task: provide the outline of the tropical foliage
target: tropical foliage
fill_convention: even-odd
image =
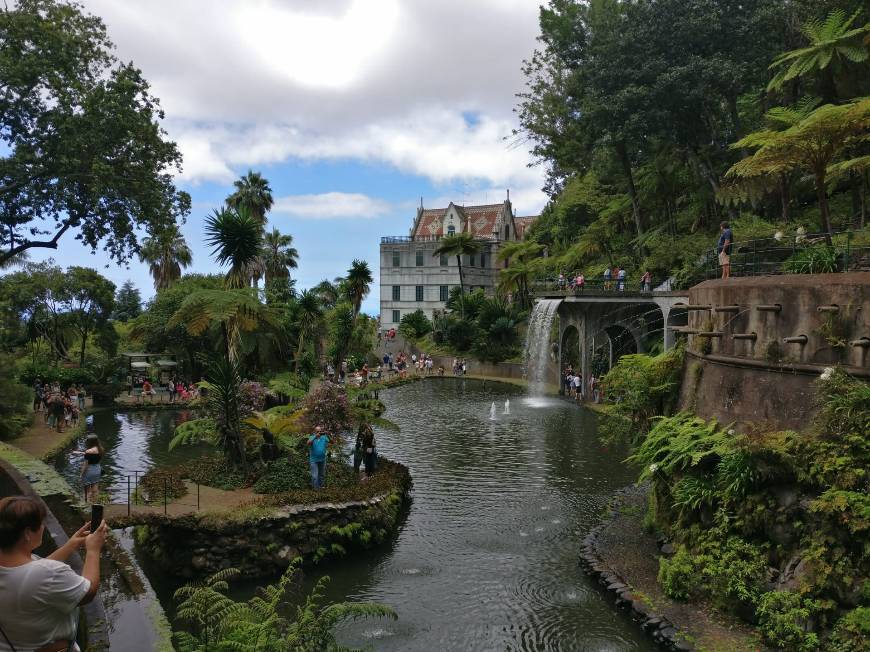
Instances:
[[[388,607],[372,603],[343,602],[324,605],[323,593],[330,578],[322,577],[293,611],[292,620],[286,616],[290,594],[298,583],[300,560],[296,559],[288,568],[277,584],[262,587],[256,596],[244,602],[234,600],[226,595],[229,588],[229,581],[239,576],[235,569],[227,569],[209,577],[202,583],[188,585],[176,591],[177,617],[188,624],[189,629],[174,634],[178,649],[182,652],[272,651],[277,652],[339,652],[347,649],[338,644],[333,629],[344,620],[368,617],[384,617],[397,618],[395,612]]]

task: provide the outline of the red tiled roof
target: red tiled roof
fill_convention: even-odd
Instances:
[[[490,205],[468,206],[462,207],[454,205],[459,215],[469,226],[464,226],[463,230],[469,230],[475,238],[492,239],[499,216],[504,212],[504,203]],[[449,207],[433,209],[423,209],[414,236],[430,236],[443,234],[443,219]]]
[[[520,217],[515,217],[514,221],[517,237],[520,239],[524,238],[527,230],[539,216],[524,216]]]

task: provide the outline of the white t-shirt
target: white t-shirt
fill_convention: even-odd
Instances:
[[[78,619],[78,605],[90,588],[90,581],[79,575],[68,564],[58,561],[40,558],[34,555],[31,563],[15,567],[0,567],[0,625],[15,647],[17,652],[32,652],[49,643],[59,640],[69,640],[75,637]],[[0,652],[11,652],[9,645],[0,635]]]

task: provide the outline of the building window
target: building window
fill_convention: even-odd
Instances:
[[[422,302],[424,299],[424,286],[420,285],[415,286],[415,298],[417,302]]]
[[[394,250],[392,253],[392,267],[401,267],[401,252],[398,250]]]
[[[440,266],[443,267],[447,267],[449,263],[448,256],[444,254],[440,254]]]
[[[392,319],[393,323],[399,323],[400,321],[400,310],[393,310],[392,313]]]
[[[486,268],[486,254],[482,253],[480,259],[480,267],[482,268]]]
[[[416,252],[415,259],[415,263],[417,267],[423,266],[424,264],[423,251],[419,249]]]
[[[510,226],[509,224],[505,224],[504,232],[504,236],[505,240],[508,240],[510,235]]]
[[[469,267],[474,267],[476,258],[474,254],[470,254],[472,255],[469,255]]]
[[[453,224],[449,224],[451,225],[448,225],[447,232],[448,235],[454,235],[455,233],[455,227]]]
[[[445,285],[441,285],[439,289],[439,296],[441,302],[447,302],[449,297],[449,286]]]
[[[401,286],[397,285],[393,285],[395,286],[392,286],[392,300],[395,301],[399,301],[401,298]]]

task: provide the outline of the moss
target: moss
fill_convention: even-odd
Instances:
[[[58,494],[78,499],[77,493],[73,490],[62,476],[53,468],[44,462],[33,457],[17,448],[6,443],[0,441],[0,458],[7,462],[17,469],[20,473],[28,478],[37,494],[43,497]]]

